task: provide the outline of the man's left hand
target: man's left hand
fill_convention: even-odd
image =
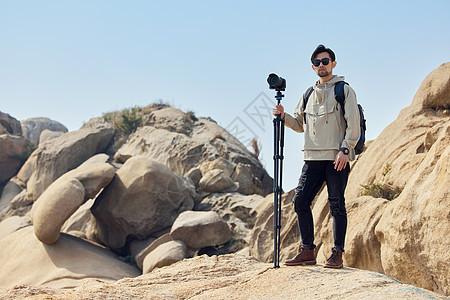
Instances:
[[[339,151],[339,152],[336,156],[334,163],[334,169],[337,169],[335,170],[340,171],[345,168],[348,162],[348,155],[345,154],[341,151]]]

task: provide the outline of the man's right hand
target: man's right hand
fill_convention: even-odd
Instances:
[[[284,107],[280,104],[278,104],[278,106],[277,104],[273,110],[273,115],[275,115],[275,116],[279,114],[281,114],[281,118],[284,119],[285,116],[284,111]]]

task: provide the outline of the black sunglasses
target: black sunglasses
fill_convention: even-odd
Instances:
[[[320,64],[321,63],[324,65],[328,65],[331,60],[330,58],[323,58],[322,60],[316,59],[312,61],[313,65],[316,67],[318,67]]]

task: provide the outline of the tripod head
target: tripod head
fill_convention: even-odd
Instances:
[[[279,105],[280,103],[280,102],[284,96],[285,95],[281,93],[281,91],[285,91],[286,85],[286,81],[284,78],[280,77],[274,73],[270,73],[267,79],[267,81],[269,85],[269,89],[273,89],[277,91],[275,98],[278,102]]]
[[[280,77],[274,73],[270,73],[267,79],[267,81],[269,85],[269,89],[274,89],[278,92],[283,91],[285,91],[286,85],[286,81],[284,78]]]

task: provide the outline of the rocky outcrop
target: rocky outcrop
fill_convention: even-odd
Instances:
[[[33,206],[31,216],[34,227],[35,233],[39,240],[46,244],[53,244],[58,240],[62,226],[71,215],[87,200],[92,198],[111,181],[115,174],[114,168],[110,165],[106,163],[90,164],[80,167],[65,174],[52,183],[46,191],[41,195]]]
[[[113,282],[125,277],[136,277],[141,273],[135,268],[121,261],[109,250],[72,236],[63,234],[55,244],[51,245],[42,244],[33,233],[33,227],[28,226],[0,239],[0,274],[0,290],[20,285],[28,285],[58,288],[71,288],[81,285],[85,280],[90,278],[104,282]]]
[[[450,63],[446,63],[435,70],[425,79],[415,96],[412,105],[401,111],[397,119],[384,130],[367,148],[352,167],[346,194],[348,224],[344,263],[349,266],[382,272],[399,280],[448,295],[450,294],[450,257],[448,235],[450,224],[448,209],[450,202],[449,190],[450,182],[450,118],[449,114],[450,100]],[[331,252],[332,242],[332,225],[327,202],[326,187],[319,195],[313,204],[318,261],[322,263]],[[254,255],[266,261],[271,260],[269,219],[272,218],[271,208],[267,207],[256,222],[250,251]],[[288,200],[283,200],[283,213],[282,248],[281,257],[284,259],[296,253],[299,236],[295,215],[292,206],[288,207]],[[389,192],[391,188],[400,192],[397,198],[391,201],[384,199],[360,195],[377,186]]]
[[[36,145],[40,145],[41,134],[45,131],[56,132],[59,136],[60,134],[68,132],[68,129],[62,124],[56,121],[52,120],[48,118],[44,118],[32,118],[24,120],[20,122],[22,130],[22,135],[31,142]],[[45,133],[48,135],[50,133]],[[47,140],[48,136],[45,138]]]
[[[272,268],[271,264],[263,263],[251,258],[237,255],[226,255],[209,257],[205,255],[191,259],[186,259],[167,267],[155,269],[150,273],[134,278],[125,278],[115,283],[109,283],[98,280],[86,280],[83,285],[74,289],[60,289],[23,286],[0,291],[0,298],[15,299],[29,297],[51,299],[103,299],[112,297],[122,299],[139,299],[143,298],[152,299],[299,299],[299,294],[302,299],[351,299],[355,300],[388,299],[447,299],[435,293],[402,283],[385,275],[373,272],[348,268],[341,270],[328,269],[318,266]]]
[[[241,173],[241,178],[247,183],[242,185],[240,192],[247,194],[257,193],[264,195],[271,192],[272,180],[258,160],[250,154],[243,144],[225,130],[209,119],[201,119],[194,121],[185,114],[174,108],[166,107],[152,112],[149,117],[143,121],[145,126],[138,128],[135,133],[131,135],[128,141],[115,153],[114,157],[117,162],[125,162],[128,158],[139,155],[145,155],[161,162],[177,173],[184,176],[194,168],[201,170],[203,177],[209,170],[220,169],[231,178],[238,165],[247,165],[251,172]],[[210,167],[204,167],[208,163],[220,159],[220,163]],[[228,184],[223,192],[230,190]],[[239,181],[235,178],[229,181]]]
[[[4,113],[0,111],[0,135],[4,134],[8,134],[18,136],[22,136],[22,131],[20,123],[18,120],[8,114]]]
[[[113,135],[113,129],[109,127],[104,126],[95,128],[87,128],[65,134],[58,138],[49,141],[34,151],[17,175],[20,180],[27,183],[27,195],[30,200],[36,200],[47,188],[52,183],[63,174],[77,167],[82,163],[94,155],[104,151],[108,145]]]
[[[0,184],[6,181],[12,177],[17,173],[24,162],[27,158],[26,155],[28,148],[29,142],[25,139],[23,137],[9,134],[0,134]]]
[[[129,159],[117,172],[116,178],[102,192],[96,199],[91,210],[96,219],[96,232],[93,238],[103,242],[107,246],[117,250],[125,246],[127,238],[134,238],[143,239],[165,228],[170,228],[175,220],[181,212],[192,209],[197,196],[194,187],[184,178],[158,162],[147,157],[139,156]]]
[[[194,210],[199,211],[213,211],[219,214],[222,219],[226,221],[233,233],[233,238],[238,239],[242,239],[247,243],[249,242],[251,230],[253,229],[254,223],[258,213],[255,209],[259,204],[265,201],[264,197],[256,194],[252,195],[245,195],[235,192],[233,193],[218,193],[210,194],[194,207]]]

